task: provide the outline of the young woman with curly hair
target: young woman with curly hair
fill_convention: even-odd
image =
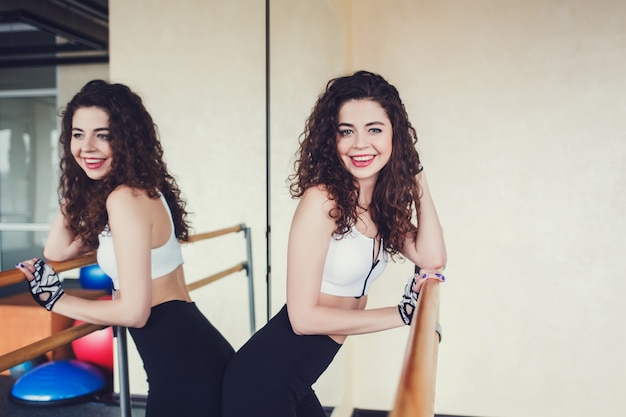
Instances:
[[[54,221],[44,249],[44,257],[50,260],[62,261],[96,250],[98,263],[103,271],[112,278],[115,292],[113,300],[88,300],[65,294],[57,274],[41,260],[35,258],[16,265],[26,274],[34,300],[47,309],[71,318],[95,324],[124,326],[128,328],[143,361],[149,386],[146,416],[220,416],[222,377],[228,361],[234,353],[234,349],[193,303],[186,288],[180,242],[188,238],[187,213],[176,182],[167,169],[155,125],[139,96],[124,85],[95,80],[86,84],[70,101],[62,115],[60,177],[60,211]]]
[[[325,413],[311,387],[328,366],[347,336],[380,331],[410,324],[420,287],[426,279],[445,280],[441,274],[446,262],[446,252],[442,231],[415,145],[417,138],[396,88],[379,75],[363,71],[331,80],[317,101],[305,127],[296,156],[295,173],[290,176],[292,197],[300,199],[292,221],[288,243],[287,266],[287,304],[235,354],[226,371],[223,389],[223,417],[250,415],[257,417],[326,417]],[[410,278],[399,305],[366,310],[367,294],[372,282],[382,274],[387,262],[394,256],[404,256],[422,270]]]

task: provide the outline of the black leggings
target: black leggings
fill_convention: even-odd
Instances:
[[[146,412],[146,417],[170,417],[174,416],[197,417],[219,417],[221,405],[221,390],[223,375],[228,362],[234,353],[231,345],[200,311],[194,303],[176,300],[163,303],[152,308],[147,324],[142,328],[128,328],[137,347],[146,371],[149,388]]]
[[[224,377],[222,409],[222,417],[326,417],[324,410],[311,387],[330,364],[341,346],[329,337],[324,335],[296,335],[292,329],[285,305],[265,326],[253,335],[231,360]]]

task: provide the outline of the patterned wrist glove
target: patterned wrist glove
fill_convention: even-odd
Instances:
[[[416,275],[411,276],[405,287],[404,293],[401,301],[398,305],[399,313],[405,325],[410,325],[411,323],[416,306],[418,297],[418,293],[414,292],[413,289],[414,284],[417,273]]]
[[[59,277],[52,268],[39,259],[34,263],[35,271],[33,272],[34,278],[30,283],[30,290],[35,301],[40,305],[50,311],[51,311],[54,305],[64,293]]]
[[[409,280],[406,285],[402,300],[398,306],[399,313],[403,321],[406,325],[410,325],[413,317],[414,312],[416,307],[419,294],[419,291],[426,280],[431,279],[435,279],[441,282],[445,282],[445,276],[439,273],[429,274],[430,273],[425,273],[420,276],[420,273],[415,273]],[[415,286],[417,286],[417,290],[413,290]]]

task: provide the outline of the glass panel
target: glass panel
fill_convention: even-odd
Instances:
[[[2,270],[11,269],[18,261],[31,257],[42,255],[42,250],[47,234],[45,224],[50,224],[57,210],[58,158],[57,146],[58,138],[56,119],[56,99],[54,95],[35,96],[27,93],[25,97],[0,97],[0,266]]]

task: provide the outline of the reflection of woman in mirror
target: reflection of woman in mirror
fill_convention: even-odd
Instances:
[[[279,417],[293,416],[322,417],[326,415],[311,387],[330,363],[347,336],[380,331],[410,324],[421,284],[427,279],[445,280],[440,273],[446,264],[446,253],[442,231],[415,145],[417,137],[396,89],[379,75],[361,71],[352,75],[331,80],[317,102],[306,124],[296,159],[296,171],[290,178],[292,196],[300,199],[291,224],[287,258],[287,304],[235,354],[226,372],[223,390],[223,417],[239,417],[251,413],[256,416]],[[399,305],[366,310],[367,294],[370,286],[382,273],[389,258],[402,255],[422,270],[410,278]]]
[[[140,97],[124,85],[95,80],[88,83],[69,102],[63,115],[60,142],[62,147],[60,191],[61,209],[53,223],[44,251],[45,258],[56,261],[63,261],[97,249],[98,264],[113,280],[114,300],[88,300],[64,293],[58,275],[40,259],[32,259],[16,265],[27,275],[35,302],[56,313],[90,323],[128,327],[143,361],[149,385],[146,417],[171,416],[202,417],[219,415],[223,372],[234,351],[230,345],[192,302],[185,283],[180,240],[188,239],[187,213],[176,182],[166,167],[156,128]]]

